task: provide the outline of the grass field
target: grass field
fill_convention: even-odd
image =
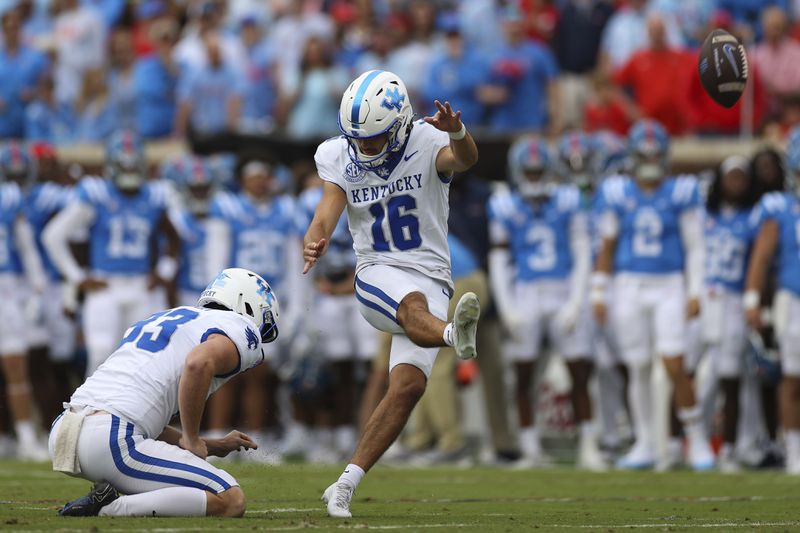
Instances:
[[[165,533],[206,529],[216,531],[264,530],[271,531],[367,529],[398,531],[460,531],[499,532],[527,530],[548,531],[595,531],[608,533],[623,530],[690,531],[800,531],[800,480],[777,473],[753,473],[731,476],[687,472],[590,474],[564,469],[525,471],[479,468],[466,470],[438,469],[423,470],[376,468],[361,485],[353,503],[354,519],[336,520],[327,517],[319,498],[323,490],[338,474],[340,469],[299,465],[278,467],[229,465],[248,496],[248,512],[241,520],[142,518],[61,518],[55,513],[63,503],[87,492],[90,483],[52,472],[47,464],[25,464],[3,460],[0,464],[0,531],[78,531],[101,532],[147,530]]]

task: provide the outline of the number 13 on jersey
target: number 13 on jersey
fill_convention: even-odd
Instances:
[[[410,195],[403,195],[390,198],[385,209],[381,203],[374,203],[368,211],[376,218],[371,228],[373,239],[373,250],[381,252],[387,252],[391,250],[390,243],[387,239],[383,227],[384,220],[388,218],[390,234],[393,243],[396,248],[403,251],[418,248],[422,243],[419,228],[419,220],[412,212],[418,207],[415,198]]]

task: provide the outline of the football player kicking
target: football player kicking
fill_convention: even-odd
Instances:
[[[61,516],[212,516],[241,517],[245,509],[245,496],[234,477],[206,462],[207,455],[225,456],[234,450],[257,448],[251,437],[234,430],[222,439],[200,439],[199,428],[206,399],[232,377],[260,364],[265,359],[263,344],[277,339],[278,303],[267,281],[250,271],[236,268],[224,270],[203,292],[196,307],[179,307],[154,314],[129,328],[116,351],[73,393],[65,410],[55,421],[48,441],[54,469],[97,482],[89,494],[63,506]],[[167,425],[175,413],[180,413],[181,431]]]
[[[702,284],[702,238],[699,215],[700,203],[696,180],[688,176],[666,179],[669,137],[659,122],[643,120],[634,125],[629,134],[629,150],[633,159],[634,177],[620,176],[606,178],[598,193],[602,242],[593,278],[591,296],[597,321],[602,325],[606,320],[605,292],[612,272],[614,277],[611,323],[619,344],[620,354],[628,368],[630,379],[629,397],[636,441],[630,452],[617,463],[619,467],[629,469],[653,468],[656,459],[655,432],[653,425],[651,375],[651,337],[656,352],[661,358],[674,388],[675,403],[689,442],[689,462],[695,470],[704,470],[714,467],[714,456],[706,437],[700,409],[695,400],[693,384],[684,364],[686,319],[697,315]]]
[[[324,192],[304,239],[304,272],[308,272],[323,254],[345,206],[357,256],[355,285],[361,313],[375,328],[392,334],[389,389],[368,421],[353,457],[338,480],[327,488],[323,496],[329,516],[349,518],[351,498],[363,476],[372,467],[398,435],[423,392],[439,348],[452,345],[461,359],[476,357],[475,334],[481,307],[474,293],[466,293],[457,304],[453,323],[446,323],[449,300],[453,291],[447,240],[448,192],[453,173],[468,170],[478,159],[477,147],[460,119],[460,112],[454,112],[448,103],[436,102],[437,114],[414,123],[408,92],[399,77],[387,71],[371,70],[354,80],[343,95],[338,120],[342,136],[322,142],[315,155],[318,173],[325,182]]]

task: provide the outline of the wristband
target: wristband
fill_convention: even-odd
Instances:
[[[594,272],[591,277],[590,281],[590,285],[592,290],[605,290],[609,284],[610,278],[609,274],[602,272]]]
[[[164,255],[158,261],[156,267],[156,274],[163,280],[168,281],[174,278],[178,269],[178,263],[176,259],[170,256]]]
[[[461,140],[465,138],[466,134],[466,128],[464,124],[462,122],[462,125],[459,131],[455,132],[448,132],[450,139],[455,140]]]
[[[758,291],[752,289],[745,292],[743,298],[743,306],[745,310],[750,310],[757,309],[760,305],[760,295]]]

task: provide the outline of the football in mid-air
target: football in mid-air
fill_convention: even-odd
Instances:
[[[745,49],[734,36],[722,29],[716,29],[707,36],[700,51],[698,69],[701,82],[708,95],[715,101],[726,108],[730,108],[734,106],[745,89],[748,76],[748,64]]]

